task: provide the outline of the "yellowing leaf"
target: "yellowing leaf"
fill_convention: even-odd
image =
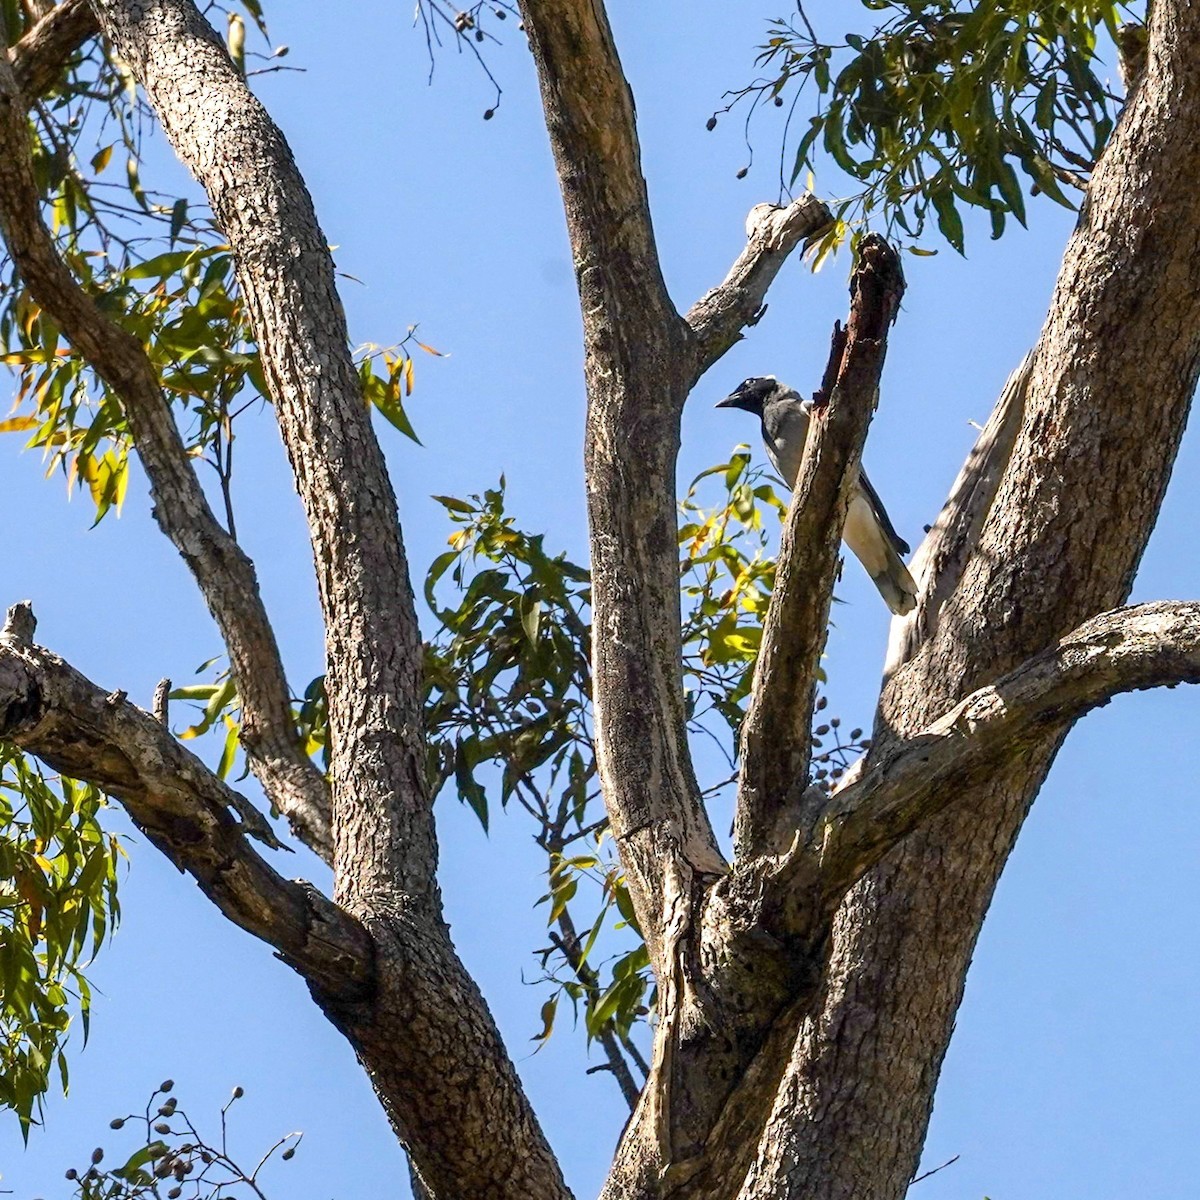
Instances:
[[[0,432],[17,432],[34,428],[39,424],[39,419],[32,415],[9,418],[0,422]]]

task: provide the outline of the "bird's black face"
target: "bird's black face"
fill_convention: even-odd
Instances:
[[[742,382],[734,392],[717,403],[716,407],[738,408],[752,413],[761,417],[765,401],[778,385],[774,376],[752,377]]]

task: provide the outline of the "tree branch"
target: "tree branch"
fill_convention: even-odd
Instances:
[[[694,377],[698,378],[726,353],[742,336],[745,326],[756,324],[765,310],[765,295],[780,269],[797,245],[817,235],[832,222],[832,215],[824,203],[807,193],[785,207],[762,203],[755,206],[746,220],[748,243],[735,262],[723,282],[700,299],[687,314],[686,320],[694,336]]]
[[[1078,626],[1124,603],[1155,521],[1195,391],[1200,360],[1200,102],[1200,8],[1182,0],[1154,0],[1147,68],[1102,154],[1071,237],[1035,354],[1015,446],[955,591],[939,610],[936,631],[915,657],[891,676],[884,693],[866,772],[907,738],[924,732],[968,695],[1020,666]],[[955,801],[908,836],[845,896],[824,955],[825,984],[818,1012],[802,1032],[781,1092],[781,1120],[760,1144],[757,1186],[744,1194],[904,1194],[927,1126],[931,1093],[951,1031],[978,932],[1006,858],[1065,731],[1050,719],[1040,743],[1031,733],[1022,753],[999,759],[968,788],[953,788]],[[859,1152],[839,1167],[832,1184],[824,1154],[830,1145],[854,1145]],[[857,1031],[889,1052],[867,1055]]]
[[[276,415],[309,523],[325,627],[338,899],[354,911],[355,896],[399,890],[411,898],[425,897],[435,905],[436,844],[425,778],[421,699],[421,646],[394,496],[350,353],[344,312],[336,290],[332,259],[306,187],[284,137],[231,61],[223,43],[190,0],[94,0],[102,28],[143,87],[177,155],[204,187],[218,223],[230,242]]]
[[[222,42],[189,0],[94,0],[104,31],[142,84],[177,155],[200,181],[236,257],[238,276],[312,539],[326,639],[335,843],[335,900],[370,933],[375,948],[376,992],[363,1004],[322,1004],[354,1047],[424,1182],[439,1197],[564,1200],[569,1194],[482,995],[454,950],[442,913],[436,877],[436,839],[425,781],[420,639],[393,494],[353,362],[329,249],[286,141],[230,60]]]
[[[64,0],[46,14],[9,49],[8,55],[18,89],[30,101],[47,93],[60,78],[65,63],[83,44],[99,32],[97,20],[87,0]]]
[[[593,666],[597,760],[604,798],[627,872],[632,900],[656,969],[662,970],[666,883],[722,871],[725,866],[696,785],[688,744],[682,684],[675,472],[683,404],[694,380],[688,346],[694,335],[672,306],[663,281],[642,171],[632,96],[622,70],[602,0],[522,0],[521,9],[535,62],[571,240],[583,315],[588,411],[585,447],[593,584]]]
[[[0,231],[30,293],[122,403],[140,459],[150,483],[155,519],[189,565],[225,641],[243,707],[242,739],[251,766],[271,801],[287,816],[296,835],[325,857],[330,855],[328,795],[323,778],[299,745],[279,649],[259,593],[254,564],[217,522],[204,495],[154,371],[140,342],[104,315],[71,275],[43,222],[32,167],[25,106],[7,62],[0,62]]]
[[[362,1000],[371,990],[374,972],[371,940],[362,926],[308,883],[283,879],[248,843],[247,834],[279,846],[259,813],[193,756],[156,719],[127,701],[121,692],[106,693],[52,653],[32,643],[34,623],[28,603],[11,607],[0,641],[0,735],[64,774],[93,784],[120,801],[139,828],[181,870],[191,874],[207,897],[234,923],[275,947],[283,959],[326,995],[344,1002]]]
[[[917,608],[908,618],[892,622],[885,673],[885,678],[914,657],[936,631],[941,610],[954,593],[983,526],[1012,453],[1024,413],[1024,403],[1033,357],[1030,351],[1010,375],[988,421],[958,475],[947,500],[910,564],[910,571],[918,585]]]
[[[876,403],[890,325],[896,314],[904,286],[898,256],[883,239],[873,235],[864,240],[851,283],[851,312],[844,336],[836,334],[823,392],[830,395],[827,408],[815,408],[781,543],[775,585],[756,666],[751,702],[742,732],[741,767],[735,822],[735,845],[738,856],[777,852],[788,845],[794,826],[794,806],[808,782],[816,675],[826,635],[833,586],[838,568],[841,537],[870,419]]]
[[[831,914],[845,892],[901,841],[995,769],[998,761],[1020,758],[1027,744],[1043,746],[1048,732],[1063,732],[1081,716],[1123,692],[1200,682],[1200,601],[1160,601],[1114,610],[1091,619],[992,684],[979,688],[923,731],[889,744],[864,773],[827,799],[815,803],[810,792],[811,817],[805,819],[777,877],[786,887],[800,879],[806,889],[816,877],[822,893],[821,906]]]
[[[600,996],[600,976],[583,960],[581,943],[569,913],[564,909],[557,918],[562,936],[551,933],[551,939],[567,961],[579,982],[594,1000]],[[613,1023],[606,1023],[596,1035],[607,1057],[606,1063],[591,1070],[609,1070],[613,1075],[623,1096],[631,1111],[636,1108],[641,1088],[634,1080],[622,1049],[622,1045]]]

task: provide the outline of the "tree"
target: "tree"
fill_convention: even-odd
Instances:
[[[605,1192],[617,1196],[899,1195],[911,1176],[971,948],[1006,851],[1070,724],[1116,692],[1195,678],[1195,607],[1185,603],[1120,610],[1159,506],[1196,378],[1191,188],[1196,31],[1192,12],[1161,0],[1154,7],[1146,69],[1096,165],[1042,339],[1011,383],[918,558],[922,606],[896,633],[871,749],[855,777],[832,791],[808,786],[810,729],[848,471],[858,461],[900,284],[887,246],[864,241],[848,334],[831,358],[827,409],[796,485],[743,735],[735,857],[727,863],[693,778],[682,689],[674,467],[682,406],[693,384],[753,320],[783,259],[830,218],[812,198],[757,216],[746,249],[725,281],[681,318],[666,296],[654,246],[629,93],[603,12],[593,4],[523,6],[563,191],[580,286],[586,350],[596,753],[605,802],[659,990],[654,1065]],[[232,791],[122,695],[95,688],[34,643],[28,611],[13,609],[4,643],[3,732],[54,769],[108,790],[229,917],[272,944],[309,982],[317,1002],[356,1049],[433,1195],[561,1195],[566,1189],[478,991],[459,963],[440,918],[421,706],[422,652],[390,486],[362,403],[363,375],[349,357],[328,254],[284,142],[190,4],[97,4],[100,25],[147,94],[177,152],[201,180],[236,259],[239,295],[310,522],[327,634],[329,785],[301,753],[278,655],[248,561],[208,509],[171,419],[147,332],[123,333],[72,276],[41,221],[23,98],[6,86],[2,228],[27,293],[118,402],[155,493],[157,517],[188,558],[225,637],[242,707],[241,742],[268,795],[302,839],[333,856],[337,883],[332,899],[281,879],[247,838],[273,836]],[[92,28],[67,4],[24,36],[55,63]],[[118,472],[92,467],[98,504],[116,500]],[[944,232],[954,242],[953,204],[933,193]]]

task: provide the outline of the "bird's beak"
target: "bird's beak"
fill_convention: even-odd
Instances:
[[[714,407],[719,408],[744,408],[744,399],[740,389],[717,402]]]

